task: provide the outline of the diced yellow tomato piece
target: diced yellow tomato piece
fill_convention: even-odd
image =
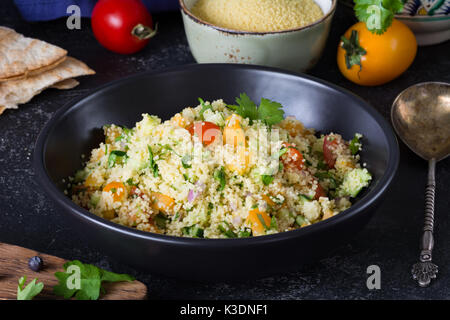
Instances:
[[[102,213],[104,218],[110,220],[114,218],[115,216],[115,211],[112,209],[108,210],[107,210],[103,212]]]
[[[105,154],[104,148],[102,148],[96,152],[94,157],[92,157],[91,161],[94,162],[96,162],[100,160]]]
[[[267,228],[269,228],[269,227],[271,223],[271,219],[269,215],[265,212],[258,209],[254,209],[249,211],[249,214],[246,223],[250,224],[252,231],[253,235],[256,236],[260,235],[264,235]]]
[[[171,119],[171,121],[173,124],[178,126],[184,128],[186,127],[187,123],[186,119],[179,113],[176,113]]]
[[[121,134],[121,128],[114,125],[112,125],[105,130],[105,141],[107,144],[111,144],[115,142],[115,139],[119,137]]]
[[[226,119],[226,124],[224,128],[223,135],[223,141],[225,144],[232,145],[235,147],[241,146],[245,146],[245,137],[244,130],[242,129],[240,124],[242,119],[239,115],[233,114]]]
[[[269,197],[271,196],[266,195],[262,195],[263,200],[267,202],[266,203],[270,206],[274,207],[277,204]]]
[[[166,214],[173,214],[173,209],[175,202],[175,200],[169,196],[163,194],[158,192],[153,192],[151,195],[153,203],[152,204],[152,208],[155,210],[160,211]]]
[[[114,202],[122,201],[126,196],[126,190],[125,185],[121,182],[114,181],[112,182],[107,184],[103,189],[104,192],[112,192]]]
[[[335,167],[338,168],[355,168],[355,164],[349,159],[345,159],[338,158],[335,164]]]
[[[302,135],[305,133],[305,129],[302,123],[298,121],[287,119],[286,119],[280,123],[280,125],[283,129],[287,130],[290,135],[291,136],[295,137],[296,136]]]
[[[238,146],[235,151],[237,152],[231,158],[227,158],[226,161],[227,161],[226,166],[228,170],[235,172],[241,175],[245,173],[248,170],[251,157],[251,153],[248,149],[244,147]]]
[[[325,210],[323,215],[322,220],[325,220],[333,216],[333,211],[328,209],[329,210]]]
[[[103,181],[99,181],[93,174],[89,174],[84,183],[85,186],[88,187],[93,188],[97,188],[101,186],[102,182]]]
[[[242,117],[236,114],[233,114],[228,117],[227,117],[225,121],[225,125],[226,127],[237,128],[241,128],[241,125]]]

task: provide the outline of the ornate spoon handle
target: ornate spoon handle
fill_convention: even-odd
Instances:
[[[432,252],[434,244],[433,232],[434,224],[434,213],[435,191],[436,186],[435,181],[435,170],[436,160],[434,159],[429,160],[428,180],[425,195],[425,218],[421,245],[420,262],[413,265],[412,272],[413,279],[417,280],[420,287],[425,287],[429,285],[432,279],[436,278],[436,274],[438,273],[438,266],[432,263]]]

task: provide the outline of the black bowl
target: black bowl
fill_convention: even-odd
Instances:
[[[372,107],[356,96],[335,86],[305,75],[300,75],[263,67],[223,64],[202,64],[178,67],[164,72],[139,74],[110,83],[59,109],[42,131],[37,141],[34,152],[34,162],[37,178],[44,189],[64,210],[74,221],[73,226],[94,246],[123,263],[154,273],[193,280],[246,279],[294,270],[301,264],[310,262],[346,241],[366,224],[385,194],[397,170],[399,159],[399,153],[397,141],[390,126]],[[101,129],[103,125],[112,123],[133,127],[143,113],[155,114],[166,120],[186,106],[196,105],[198,96],[208,101],[221,98],[230,103],[243,91],[256,101],[263,97],[282,103],[287,115],[293,115],[307,126],[326,132],[337,132],[350,140],[356,131],[364,135],[364,147],[360,157],[374,177],[368,189],[359,196],[355,204],[347,210],[329,219],[298,230],[272,235],[240,239],[202,239],[175,237],[144,232],[119,225],[98,217],[73,203],[63,192],[64,186],[62,181],[81,167],[81,154],[87,154],[104,139]]]

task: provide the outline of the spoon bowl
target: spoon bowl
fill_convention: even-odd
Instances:
[[[395,130],[404,143],[414,152],[428,162],[428,179],[425,194],[425,215],[419,262],[413,265],[411,271],[413,277],[422,288],[429,285],[432,279],[435,279],[439,269],[432,261],[432,252],[434,245],[433,231],[434,227],[434,209],[436,184],[435,179],[435,170],[436,162],[445,158],[450,154],[450,83],[428,82],[414,85],[401,92],[394,102],[391,111],[391,119]]]
[[[433,158],[437,161],[444,159],[450,154],[450,84],[446,83],[432,82],[427,82],[414,85],[406,89],[400,93],[394,102],[391,111],[391,117],[394,128],[398,135],[407,146],[414,152],[425,160],[429,160]]]

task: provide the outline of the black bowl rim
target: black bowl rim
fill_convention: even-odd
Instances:
[[[158,71],[148,71],[135,74],[106,83],[68,102],[58,110],[46,124],[38,136],[33,153],[33,164],[38,182],[52,199],[73,215],[86,222],[111,231],[120,233],[125,236],[158,242],[162,244],[192,247],[201,247],[212,248],[216,247],[226,248],[248,246],[257,246],[290,239],[326,229],[351,218],[372,206],[384,195],[394,178],[399,164],[399,147],[395,134],[387,121],[377,111],[361,98],[349,91],[326,81],[305,74],[301,74],[271,67],[236,64],[216,63],[218,64],[191,64],[174,67]],[[303,79],[332,89],[347,96],[351,99],[358,101],[360,106],[370,115],[381,128],[387,138],[389,155],[386,171],[376,186],[348,209],[330,218],[300,229],[269,235],[245,238],[227,239],[205,239],[171,236],[142,231],[118,224],[97,216],[72,202],[63,192],[56,187],[47,173],[44,160],[44,153],[47,143],[47,138],[49,134],[63,117],[77,107],[85,99],[91,98],[105,90],[142,77],[161,75],[167,73],[209,68],[218,68],[260,71],[279,74],[290,77],[299,77]]]

